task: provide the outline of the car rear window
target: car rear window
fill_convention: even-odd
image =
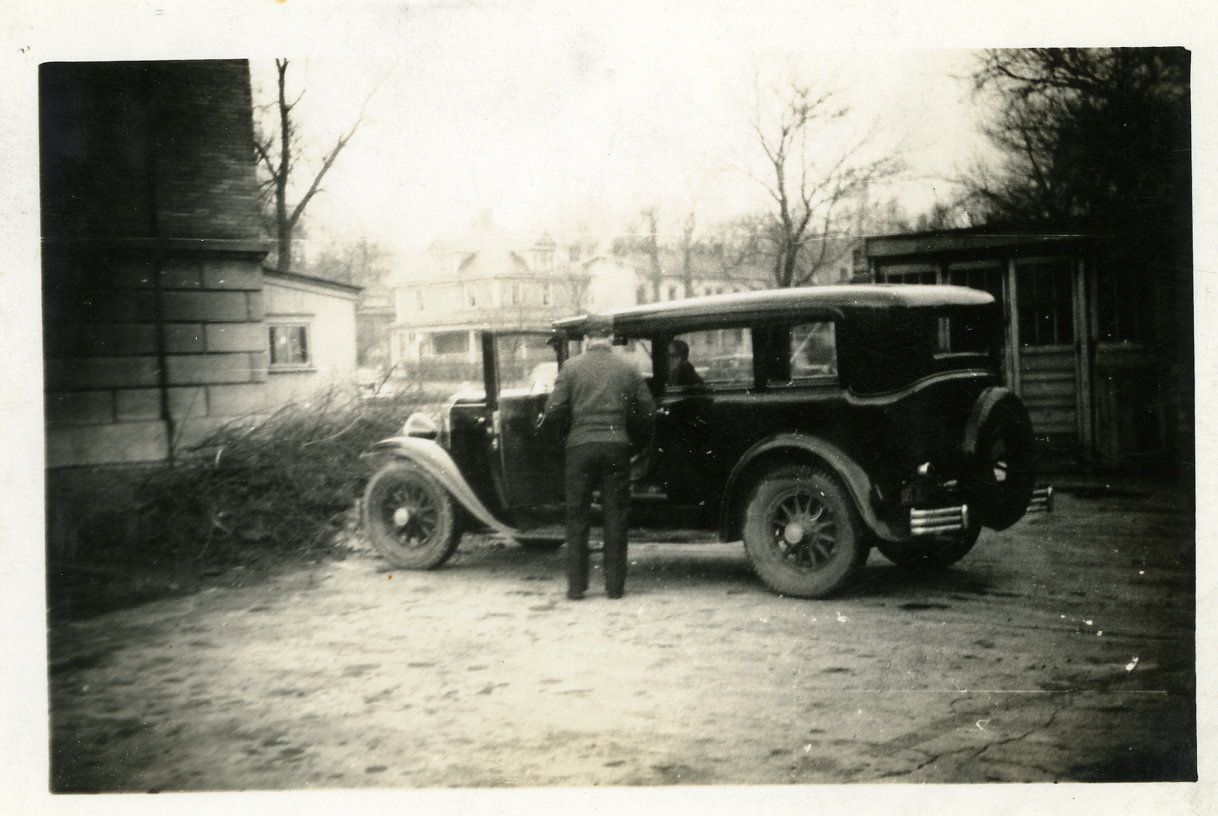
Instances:
[[[995,366],[1001,344],[1000,325],[991,309],[971,308],[940,313],[920,310],[896,311],[854,316],[840,327],[838,336],[842,368],[852,389],[862,393],[876,393],[901,388],[935,372],[966,366]]]

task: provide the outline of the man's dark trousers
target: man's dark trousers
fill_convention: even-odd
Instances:
[[[588,544],[591,499],[594,490],[599,484],[604,520],[604,537],[603,560],[607,596],[613,598],[620,597],[624,591],[626,576],[627,542],[627,516],[629,500],[630,451],[628,443],[584,443],[566,449],[565,475],[566,479],[566,528],[568,593],[578,595],[587,590],[589,565]]]

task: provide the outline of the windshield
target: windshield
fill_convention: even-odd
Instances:
[[[495,339],[500,391],[525,391],[536,393],[551,390],[557,371],[556,355],[548,334],[541,333],[499,334]]]

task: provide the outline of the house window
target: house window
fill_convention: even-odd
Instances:
[[[284,324],[269,326],[270,360],[272,366],[300,367],[309,365],[310,361],[308,330],[308,326],[303,324]]]
[[[521,286],[519,282],[515,281],[510,284],[510,301],[512,305],[520,305],[521,299]]]
[[[416,307],[418,311],[425,311],[425,303],[423,289],[419,289],[415,291],[416,297]]]
[[[677,288],[674,286],[669,286],[667,292],[668,296],[668,300],[677,300]]]
[[[475,286],[467,285],[462,288],[464,288],[466,305],[472,308],[477,306],[477,292]]]
[[[551,304],[551,284],[547,282],[543,284],[542,297],[542,304],[547,306]]]
[[[646,287],[639,286],[636,290],[636,304],[643,304],[647,303],[647,292]]]
[[[462,331],[454,332],[437,332],[432,337],[433,352],[438,355],[451,354],[464,354],[468,352],[469,346],[469,333]]]
[[[555,265],[555,253],[553,249],[546,248],[533,251],[534,269],[541,271],[548,271],[554,269]]]

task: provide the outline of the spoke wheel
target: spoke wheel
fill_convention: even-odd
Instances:
[[[822,470],[800,466],[773,469],[759,480],[748,501],[744,531],[744,545],[756,572],[771,589],[781,594],[815,599],[831,594],[845,584],[865,559],[867,550],[861,536],[861,525],[851,499],[833,476]]]
[[[979,527],[959,533],[936,536],[917,537],[910,541],[898,543],[876,540],[876,547],[883,556],[898,566],[931,570],[944,569],[958,562],[973,548],[980,534]]]
[[[432,477],[414,465],[402,462],[393,462],[378,471],[369,482],[364,498],[365,529],[373,546],[395,567],[415,569],[430,569],[443,564],[456,550],[460,536],[452,501],[446,490]]]

